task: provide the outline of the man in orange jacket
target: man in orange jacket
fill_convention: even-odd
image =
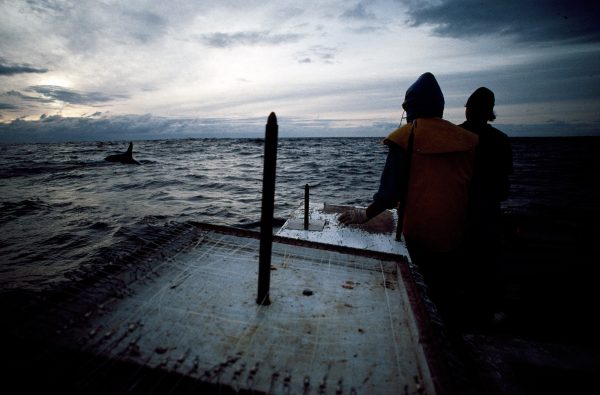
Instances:
[[[469,188],[473,170],[474,152],[479,139],[476,135],[443,119],[444,99],[442,92],[433,74],[425,72],[407,90],[403,104],[408,124],[402,125],[384,140],[389,149],[378,192],[374,196],[373,202],[365,209],[353,209],[341,214],[339,218],[340,222],[347,225],[364,223],[385,210],[396,207],[400,201],[405,208],[401,219],[403,224],[401,230],[413,262],[418,266],[430,288],[431,296],[439,307],[447,301],[451,303],[448,294],[459,258],[459,251],[464,235]]]

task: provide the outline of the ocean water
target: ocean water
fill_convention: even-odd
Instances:
[[[0,145],[0,292],[17,289],[43,290],[72,279],[84,270],[91,271],[148,243],[156,243],[164,229],[194,221],[254,229],[259,229],[264,144],[261,139],[176,139],[134,142],[134,156],[142,165],[125,165],[103,161],[105,156],[126,150],[128,142]],[[278,145],[275,208],[276,224],[280,226],[291,213],[303,203],[305,183],[311,185],[311,201],[367,206],[377,188],[387,151],[378,138],[314,138],[310,139],[280,139]],[[585,221],[598,217],[597,156],[600,151],[600,138],[537,138],[533,139],[513,139],[515,171],[510,200],[503,205],[507,213],[558,215]]]
[[[190,140],[134,141],[134,156],[142,165],[126,165],[104,161],[107,155],[126,150],[127,142],[6,145],[0,147],[0,289],[22,288],[42,289],[68,279],[82,267],[92,268],[129,252],[144,243],[152,242],[165,226],[192,221],[258,229],[261,209],[264,142],[260,139],[192,139]],[[303,203],[305,183],[310,185],[312,202],[366,205],[372,196],[385,160],[386,150],[378,138],[353,139],[279,139],[278,148],[275,211],[276,224],[282,225],[291,212]]]

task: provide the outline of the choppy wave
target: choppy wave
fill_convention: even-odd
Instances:
[[[168,223],[194,221],[259,229],[264,142],[259,139],[200,139],[188,140],[141,141],[134,143],[134,155],[142,166],[129,166],[103,161],[104,157],[126,149],[126,143],[25,144],[5,146],[0,153],[0,257],[0,289],[19,288],[41,289],[68,279],[83,268],[106,263],[123,254],[129,254],[144,243],[151,243],[160,228]],[[292,139],[280,141],[278,151],[275,222],[279,226],[302,202],[304,184],[312,185],[311,197],[316,201],[367,205],[385,159],[385,151],[378,139],[362,139]],[[355,180],[363,176],[359,189]]]
[[[68,281],[77,273],[106,265],[145,246],[159,243],[167,225],[192,221],[259,229],[264,141],[258,139],[194,139],[134,142],[134,156],[142,166],[130,166],[106,162],[103,157],[126,149],[126,143],[25,144],[4,146],[0,153],[0,291],[13,288],[44,289],[62,281]],[[379,177],[385,161],[386,149],[378,138],[281,139],[278,145],[275,208],[276,226],[281,226],[290,213],[302,204],[305,184],[311,185],[311,200],[333,204],[367,205],[378,187]],[[586,182],[598,176],[597,155],[600,139],[514,139],[513,144],[515,159],[515,172],[511,198],[505,205],[507,210],[553,210],[574,201],[580,206],[593,210],[599,196],[595,188],[591,187],[585,192]]]

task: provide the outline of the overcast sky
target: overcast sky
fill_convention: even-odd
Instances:
[[[485,85],[496,93],[497,126],[511,135],[565,135],[600,134],[600,1],[505,0],[499,1],[452,0],[424,1],[377,0],[367,1],[172,1],[0,0],[0,141],[82,139],[92,140],[242,134],[254,125],[260,134],[271,110],[278,114],[281,135],[385,135],[399,122],[405,90],[424,71],[435,74],[446,98],[445,118],[458,124],[464,120],[464,104],[472,90]]]

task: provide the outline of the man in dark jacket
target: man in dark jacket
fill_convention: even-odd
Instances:
[[[475,161],[469,196],[469,203],[467,213],[466,255],[467,266],[465,272],[471,295],[470,300],[475,301],[481,306],[475,306],[474,310],[484,313],[486,310],[493,309],[500,292],[494,271],[496,254],[500,237],[501,202],[508,198],[510,186],[510,177],[513,169],[511,142],[506,134],[488,124],[496,118],[494,111],[495,99],[494,93],[486,87],[480,87],[471,94],[465,106],[466,121],[460,126],[476,134],[480,138],[475,153]]]

